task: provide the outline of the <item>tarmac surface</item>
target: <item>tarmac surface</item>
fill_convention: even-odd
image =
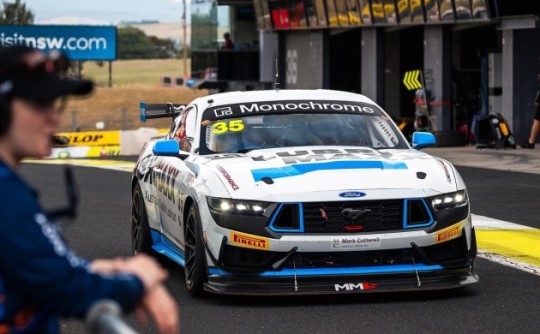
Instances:
[[[202,299],[192,299],[183,286],[183,270],[176,265],[163,260],[171,275],[166,285],[180,305],[181,333],[362,333],[434,333],[476,332],[481,333],[539,333],[540,323],[540,275],[523,269],[522,265],[535,265],[527,261],[540,258],[540,237],[537,233],[540,226],[540,217],[537,213],[540,188],[540,147],[535,150],[516,149],[496,150],[490,149],[478,150],[473,146],[424,149],[429,153],[446,159],[456,165],[468,188],[474,223],[478,222],[483,228],[478,231],[479,247],[489,249],[476,259],[475,268],[480,277],[480,283],[467,289],[445,291],[363,295],[254,298],[246,297],[210,296]],[[80,255],[91,258],[125,256],[131,253],[130,230],[129,170],[133,165],[133,156],[116,162],[96,160],[71,160],[80,187],[81,195],[80,215],[75,223],[64,223],[64,231],[69,243]],[[55,208],[66,202],[61,167],[52,165],[24,164],[23,175],[40,190],[46,208]],[[83,326],[75,321],[62,322],[63,333],[83,333]],[[128,321],[142,333],[158,333],[154,327],[140,327],[131,316]],[[101,166],[95,169],[80,166]],[[47,163],[67,162],[51,161]]]
[[[535,149],[523,149],[519,148],[515,149],[478,149],[473,145],[459,147],[441,147],[427,148],[423,150],[428,153],[445,159],[457,166],[461,166],[508,171],[526,173],[540,174],[540,145]]]

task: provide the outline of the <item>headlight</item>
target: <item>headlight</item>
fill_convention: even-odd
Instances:
[[[468,204],[468,198],[466,190],[461,190],[456,192],[439,195],[431,197],[432,207],[437,211],[454,208],[463,206]]]
[[[207,202],[210,209],[219,213],[225,214],[248,215],[262,216],[269,204],[268,202],[253,201],[243,200],[238,200],[226,198],[219,198],[207,196]]]

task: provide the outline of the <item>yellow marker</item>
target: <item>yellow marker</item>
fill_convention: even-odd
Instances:
[[[503,255],[519,261],[538,266],[540,266],[540,229],[503,230],[493,229],[488,230],[476,229],[478,248],[489,252]]]

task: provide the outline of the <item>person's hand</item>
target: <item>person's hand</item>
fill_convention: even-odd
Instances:
[[[131,273],[137,276],[142,281],[146,291],[148,292],[152,290],[167,278],[168,274],[154,259],[147,255],[140,254],[135,256],[127,258],[123,262],[119,270],[121,272]]]
[[[148,322],[146,312],[148,312],[158,327],[160,333],[167,334],[175,334],[179,332],[179,313],[178,306],[175,301],[162,284],[160,284],[145,294],[141,303],[135,311],[136,316],[139,322],[145,326]]]
[[[120,272],[120,271],[124,264],[125,260],[121,258],[116,258],[114,259],[99,259],[93,260],[90,264],[90,269],[92,272],[104,274],[112,274]]]

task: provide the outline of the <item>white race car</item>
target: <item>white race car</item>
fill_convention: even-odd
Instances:
[[[276,90],[224,93],[198,98],[186,106],[141,103],[141,118],[172,117],[172,126],[167,135],[147,142],[140,155],[132,178],[132,251],[164,254],[185,268],[185,280],[188,291],[195,297],[205,291],[227,294],[271,295],[276,294],[326,294],[456,288],[479,282],[473,270],[476,242],[465,184],[456,170],[449,162],[417,150],[436,143],[432,133],[415,133],[410,146],[387,114],[370,99],[358,94],[326,90]]]

